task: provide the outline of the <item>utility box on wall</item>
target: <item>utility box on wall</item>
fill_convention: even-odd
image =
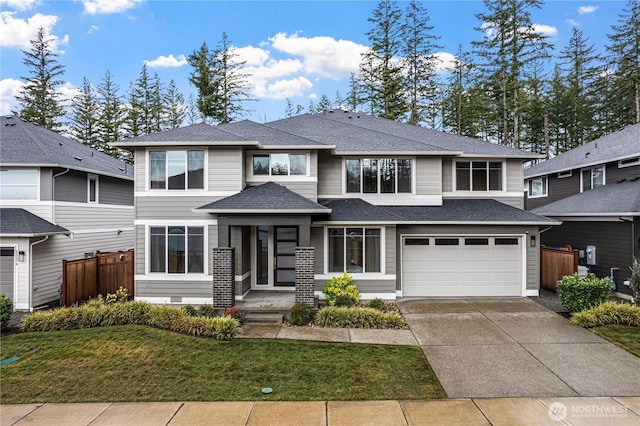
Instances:
[[[587,265],[596,265],[596,247],[594,246],[587,246],[585,251],[586,257],[586,261]]]

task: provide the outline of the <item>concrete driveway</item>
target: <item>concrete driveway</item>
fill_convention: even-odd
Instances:
[[[521,298],[475,299],[404,299],[396,302],[442,385],[450,398],[600,396],[640,396],[640,359],[582,328],[573,325],[565,318],[528,299]]]

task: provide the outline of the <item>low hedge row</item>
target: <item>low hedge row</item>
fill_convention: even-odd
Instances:
[[[103,326],[136,324],[150,326],[197,336],[210,337],[219,340],[232,340],[237,334],[239,327],[238,321],[231,317],[191,317],[180,308],[160,305],[153,305],[143,302],[130,302],[109,304],[89,303],[79,307],[62,308],[47,312],[43,311],[35,312],[24,317],[21,322],[20,327],[23,331],[55,331],[99,327]]]
[[[400,314],[394,313],[382,312],[378,310],[370,308],[354,307],[347,308],[330,306],[322,309],[317,313],[315,320],[315,325],[320,327],[335,328],[351,328],[374,329],[401,329],[406,327],[406,323]]]
[[[571,322],[582,327],[589,328],[613,324],[614,325],[619,325],[640,326],[640,306],[635,306],[628,304],[618,303],[611,301],[589,309],[579,312],[573,315]]]

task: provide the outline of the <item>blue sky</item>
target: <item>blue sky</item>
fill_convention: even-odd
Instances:
[[[60,63],[66,66],[62,91],[65,96],[72,96],[85,75],[95,86],[109,69],[124,96],[130,82],[137,78],[144,63],[166,83],[173,79],[185,97],[196,91],[188,83],[190,68],[184,59],[204,42],[214,48],[224,31],[246,64],[251,83],[250,92],[257,101],[246,104],[251,111],[246,118],[261,122],[283,118],[287,99],[306,108],[312,99],[315,103],[323,93],[334,99],[337,89],[343,96],[347,93],[349,74],[357,70],[360,54],[367,43],[366,33],[372,26],[367,20],[377,5],[377,1],[170,1],[148,0],[0,0],[0,114],[8,114],[16,105],[14,97],[20,88],[20,77],[28,74],[22,60],[21,49],[27,48],[38,27],[43,26],[56,43]],[[574,25],[580,28],[599,51],[603,51],[612,25],[616,24],[627,1],[549,1],[539,10],[532,11],[533,21],[539,31],[547,34],[558,51],[566,45]],[[482,35],[475,29],[483,24],[474,16],[485,9],[482,1],[449,1],[423,1],[429,13],[435,34],[441,37],[439,43],[443,46],[439,55],[445,62],[451,59],[461,45],[468,50],[471,40],[479,40]],[[403,9],[409,2],[399,0],[398,5]]]

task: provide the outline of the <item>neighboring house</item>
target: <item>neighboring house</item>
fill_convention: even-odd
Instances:
[[[634,256],[640,259],[640,123],[598,139],[538,164],[525,170],[526,209],[534,213],[548,216],[563,222],[561,226],[548,230],[541,235],[543,244],[554,246],[569,245],[582,251],[581,264],[589,267],[592,272],[601,277],[614,275],[616,292],[630,294],[630,288],[625,283],[629,278]]]
[[[136,299],[159,303],[211,303],[220,287],[216,278],[227,262],[236,266],[231,274],[233,300],[242,299],[250,290],[293,290],[310,273],[312,295],[320,296],[325,280],[348,271],[365,299],[376,297],[388,299],[411,296],[537,296],[539,287],[539,229],[559,222],[524,211],[522,163],[539,157],[533,153],[347,111],[332,111],[312,115],[307,114],[263,124],[245,121],[216,126],[199,124],[135,138],[112,144],[132,151],[135,157],[136,247]],[[297,263],[313,248],[309,271]],[[235,260],[219,257],[224,247],[234,247]]]
[[[0,246],[1,253],[0,291],[12,298],[15,310],[31,310],[40,306],[59,303],[62,279],[62,261],[79,259],[97,251],[128,250],[134,246],[133,166],[94,150],[80,143],[13,116],[2,116],[0,120]]]

